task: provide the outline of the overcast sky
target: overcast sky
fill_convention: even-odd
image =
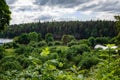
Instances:
[[[11,24],[17,24],[30,22],[41,21],[50,21],[54,20],[59,21],[66,20],[85,20],[83,21],[90,20],[98,20],[96,19],[105,20],[114,20],[114,17],[112,16],[120,14],[120,0],[6,0],[9,6],[10,6],[10,10],[12,11],[12,17]]]

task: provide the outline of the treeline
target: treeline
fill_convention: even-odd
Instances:
[[[65,22],[67,21],[55,22],[57,21],[51,22],[46,22],[40,23],[42,22],[30,23],[15,25],[17,24],[13,25],[12,25],[5,30],[5,31],[0,33],[0,37],[3,38],[13,38],[13,37],[21,35],[22,33],[26,33],[33,32],[41,33],[42,38],[43,37],[48,33],[52,33],[55,39],[61,39],[61,38],[64,34],[68,35],[67,34],[75,36],[75,38],[79,39],[83,39],[91,37],[91,36],[96,37],[113,37],[117,35],[117,32],[115,26],[115,22],[113,21],[103,21],[99,20],[95,21],[90,20],[92,21],[73,21]]]

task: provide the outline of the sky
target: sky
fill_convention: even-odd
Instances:
[[[19,24],[24,23],[35,22],[42,21],[40,22],[49,21],[71,21],[78,20],[82,21],[95,20],[114,20],[114,16],[120,14],[120,0],[6,0],[7,3],[10,7],[10,9],[12,13],[11,15],[12,19],[10,23],[11,24]]]

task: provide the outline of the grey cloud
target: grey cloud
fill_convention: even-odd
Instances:
[[[57,6],[65,8],[71,8],[79,5],[83,3],[85,3],[91,0],[37,0],[33,3],[35,4],[44,6],[42,5],[54,6],[52,7]]]
[[[41,15],[38,17],[34,19],[36,20],[40,20],[45,21],[52,20],[52,16],[48,15]]]
[[[80,9],[77,10],[80,11],[80,10],[83,11],[94,9],[99,5],[96,4],[92,4],[94,5],[84,6]]]
[[[36,11],[40,10],[38,11],[43,11],[43,8],[37,7],[39,8],[35,8],[31,6],[20,6],[22,7],[18,7],[16,11],[34,11],[32,12]]]
[[[114,1],[110,2],[107,2],[100,6],[100,7],[94,10],[98,11],[105,11],[113,13],[120,13],[120,1]]]
[[[92,4],[88,6],[87,5],[82,7],[81,9],[78,9],[78,11],[84,11],[91,10],[97,12],[107,12],[116,13],[120,13],[120,1],[116,0],[112,1],[107,1],[103,3],[104,2],[99,2],[99,4]]]
[[[7,4],[9,4],[9,5],[13,4],[18,0],[6,0]]]

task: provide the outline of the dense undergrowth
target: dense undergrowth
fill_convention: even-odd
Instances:
[[[109,44],[114,43],[114,40],[109,38],[103,37],[96,38],[92,37],[88,39],[75,40],[74,36],[66,35],[60,40],[62,41],[55,41],[52,36],[52,34],[47,34],[43,40],[37,33],[33,32],[28,34],[23,34],[20,36],[16,37],[12,43],[8,43],[1,46],[0,47],[0,65],[1,63],[0,70],[0,79],[3,80],[120,80],[120,59],[119,48],[115,49],[111,49],[109,46],[109,48],[105,50],[99,49],[94,49],[95,44],[101,44],[105,45]]]

